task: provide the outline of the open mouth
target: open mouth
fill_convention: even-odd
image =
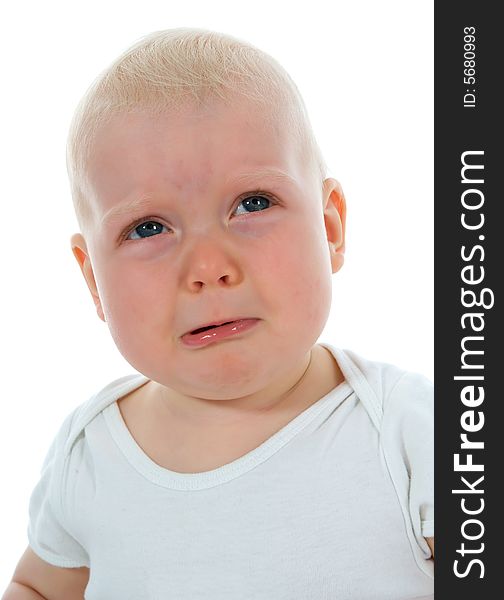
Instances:
[[[261,319],[247,317],[243,317],[233,320],[200,327],[181,336],[182,343],[189,347],[202,347],[223,341],[228,338],[233,338],[238,337],[255,327]]]
[[[233,321],[229,322],[222,323],[218,325],[213,325],[201,328],[195,330],[190,332],[190,334],[197,334],[211,329],[232,323]]]

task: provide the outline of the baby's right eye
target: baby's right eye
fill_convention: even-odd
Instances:
[[[153,221],[144,221],[138,225],[126,236],[125,240],[145,239],[145,238],[157,235],[163,232],[163,228],[167,228],[159,222]]]

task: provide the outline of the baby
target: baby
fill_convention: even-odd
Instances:
[[[229,36],[198,29],[177,29],[152,33],[128,50],[94,82],[79,105],[70,129],[67,164],[80,232],[72,236],[72,248],[101,319],[107,323],[117,348],[137,372],[111,383],[68,415],[50,448],[29,504],[28,544],[3,599],[96,600],[134,599],[399,600],[433,596],[433,496],[432,385],[423,377],[318,341],[331,307],[331,277],[343,264],[345,241],[345,199],[338,181],[328,177],[297,86],[278,63],[257,48]]]

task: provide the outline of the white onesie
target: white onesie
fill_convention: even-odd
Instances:
[[[89,566],[90,577],[85,600],[331,600],[404,600],[433,597],[433,564],[424,537],[434,536],[433,505],[433,385],[421,375],[405,372],[392,365],[369,361],[324,342],[320,343],[332,352],[346,380],[303,412],[254,450],[223,466],[207,472],[183,474],[160,467],[143,452],[126,427],[116,401],[149,380],[138,372],[114,381],[67,416],[44,461],[41,478],[30,498],[28,536],[31,549],[46,562],[63,567]]]

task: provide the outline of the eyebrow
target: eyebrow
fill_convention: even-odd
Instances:
[[[242,173],[236,176],[228,178],[227,183],[235,182],[240,183],[254,183],[257,179],[261,179],[265,178],[281,182],[297,183],[297,181],[291,176],[279,169],[265,167],[253,171]]]
[[[266,167],[228,177],[225,182],[227,186],[235,183],[243,185],[257,185],[259,180],[266,179],[280,183],[298,184],[297,180],[280,169]],[[148,211],[152,205],[152,196],[149,194],[142,194],[130,200],[117,205],[113,207],[105,213],[101,219],[101,223],[112,222],[119,219],[124,215]]]
[[[149,209],[152,203],[150,195],[142,195],[117,205],[113,207],[105,213],[101,219],[101,224],[112,222],[120,219],[123,215],[127,215],[133,213],[142,212]]]

